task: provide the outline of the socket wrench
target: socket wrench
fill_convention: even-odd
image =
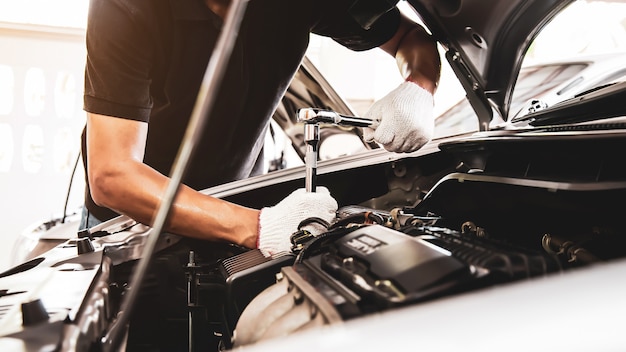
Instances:
[[[305,188],[307,192],[315,192],[316,188],[318,149],[320,138],[319,134],[320,124],[330,124],[343,126],[366,127],[376,127],[378,121],[366,118],[339,114],[339,113],[329,110],[314,108],[302,108],[297,111],[297,122],[304,122],[304,138],[307,146],[305,157]]]

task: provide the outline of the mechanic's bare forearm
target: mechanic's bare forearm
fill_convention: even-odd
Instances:
[[[259,210],[248,208],[202,194],[186,186],[181,187],[173,209],[169,227],[173,233],[177,233],[203,239],[207,239],[207,234],[211,236],[208,239],[223,241],[234,243],[250,248],[256,248],[258,231]]]
[[[255,248],[258,229],[258,210],[247,208],[202,194],[186,186],[181,185],[166,227],[167,231],[181,235],[201,239],[230,242],[251,248]],[[169,179],[144,164],[131,166],[127,164],[124,172],[111,172],[99,177],[94,175],[94,180],[90,182],[94,199],[100,206],[105,206],[145,224],[151,224],[155,215]]]
[[[151,224],[159,206],[169,180],[168,178],[142,162],[147,124],[102,115],[88,114],[87,133],[88,169],[91,194],[96,204],[112,209],[145,224]],[[170,232],[185,236],[216,241],[226,241],[255,249],[258,230],[258,210],[250,209],[202,194],[182,184],[173,206],[166,229]]]
[[[434,95],[439,82],[441,70],[441,63],[436,43],[423,27],[403,17],[401,24],[395,36],[389,41],[380,47],[396,58],[397,63],[403,78],[419,85]]]

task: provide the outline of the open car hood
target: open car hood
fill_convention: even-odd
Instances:
[[[466,92],[467,97],[478,117],[480,130],[487,130],[494,110],[506,121],[508,117],[513,89],[526,52],[532,41],[543,27],[574,0],[456,0],[407,0],[446,51],[445,56]]]

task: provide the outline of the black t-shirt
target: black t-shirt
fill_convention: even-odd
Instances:
[[[169,174],[197,97],[207,64],[219,35],[222,22],[201,0],[91,0],[87,30],[87,59],[85,76],[84,109],[88,112],[141,121],[149,123],[144,162],[165,175]],[[183,183],[197,190],[259,174],[262,163],[262,147],[269,120],[297,70],[305,53],[311,32],[330,37],[352,50],[365,50],[376,47],[387,41],[396,31],[399,21],[399,11],[394,8],[387,12],[368,30],[363,29],[349,11],[354,0],[254,0],[249,2],[234,49],[211,115],[205,126],[203,136],[188,167]],[[114,217],[116,213],[94,205],[87,189],[85,203],[89,210],[102,220]]]

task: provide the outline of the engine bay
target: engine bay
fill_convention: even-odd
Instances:
[[[625,257],[625,238],[619,220],[619,207],[614,206],[626,193],[626,178],[619,163],[619,150],[623,150],[623,138],[600,131],[584,138],[563,131],[550,138],[550,149],[545,148],[545,138],[534,141],[532,135],[522,143],[510,132],[499,138],[477,136],[467,141],[439,145],[447,154],[461,156],[448,158],[437,154],[380,165],[371,165],[358,171],[371,183],[349,183],[350,175],[327,174],[320,177],[342,203],[335,220],[320,236],[308,238],[303,230],[292,236],[293,252],[268,257],[258,250],[244,251],[208,264],[190,260],[186,266],[190,314],[190,341],[196,345],[223,350],[241,347],[327,325],[337,324],[370,315],[537,277],[550,277],[567,271]],[[356,204],[346,204],[345,199],[354,200],[357,187],[365,198]],[[575,159],[587,166],[565,167]],[[370,195],[381,190],[385,192],[376,197]],[[516,155],[513,163],[507,156]],[[374,183],[384,179],[384,185]]]

